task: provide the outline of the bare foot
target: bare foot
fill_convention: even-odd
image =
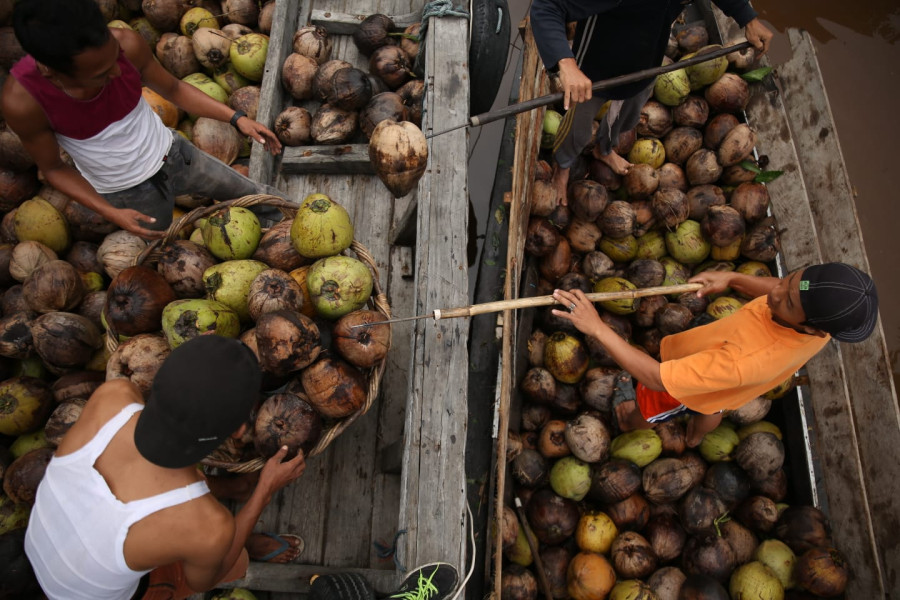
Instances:
[[[627,174],[633,165],[628,161],[617,153],[613,151],[608,154],[600,154],[598,147],[595,147],[592,152],[593,156],[611,168],[616,174],[623,175]]]
[[[220,500],[233,500],[239,502],[245,502],[248,500],[256,486],[259,478],[259,471],[256,472],[234,475],[207,476],[207,484],[213,496]]]
[[[565,206],[567,205],[567,187],[570,169],[568,168],[562,168],[555,164],[551,181],[556,191],[557,200],[557,204]]]
[[[299,536],[288,534],[252,533],[246,544],[249,557],[253,560],[262,562],[279,563],[286,563],[295,560],[303,550],[304,542]]]

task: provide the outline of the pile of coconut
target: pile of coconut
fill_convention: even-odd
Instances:
[[[384,313],[368,309],[374,285],[372,269],[346,251],[353,241],[353,225],[345,208],[321,193],[306,197],[294,216],[263,232],[253,211],[236,206],[210,207],[208,216],[184,228],[180,238],[164,243],[140,262],[148,243],[120,229],[104,235],[70,224],[66,201],[61,210],[39,195],[23,201],[2,226],[0,250],[0,468],[5,496],[0,500],[0,522],[6,529],[22,526],[49,457],[93,391],[107,379],[128,378],[147,396],[157,371],[172,349],[194,336],[212,334],[242,339],[257,355],[263,373],[264,391],[252,417],[255,427],[243,440],[231,440],[217,454],[219,461],[238,463],[271,455],[283,445],[309,453],[326,430],[367,405],[371,378],[388,351],[391,331],[387,325],[355,326],[385,319]],[[44,187],[42,191],[58,202],[61,196]]]
[[[835,597],[844,592],[849,568],[833,544],[827,519],[819,509],[791,503],[789,469],[776,410],[769,416],[772,401],[791,390],[794,380],[732,413],[693,450],[685,447],[685,419],[667,422],[648,430],[620,433],[612,420],[611,394],[619,368],[601,345],[546,309],[538,313],[529,343],[529,369],[520,383],[521,419],[511,430],[509,460],[513,491],[521,500],[535,537],[550,595],[559,599],[782,599],[786,590],[798,590],[798,597]],[[754,153],[755,135],[742,114],[759,71],[740,74],[752,66],[746,55],[730,56],[659,76],[636,131],[621,135],[615,150],[635,165],[621,177],[587,151],[572,171],[567,206],[556,206],[548,163],[540,162],[525,245],[538,274],[537,295],[557,288],[602,292],[685,283],[691,275],[712,268],[768,277],[779,248],[765,183],[777,173],[764,171]],[[625,339],[658,359],[661,338],[732,313],[749,299],[732,292],[707,300],[690,293],[605,302],[598,306],[603,320]],[[504,564],[502,576],[503,597],[509,600],[531,600],[540,594],[536,561],[515,513],[509,508],[502,517]],[[675,60],[708,50],[705,28],[689,26],[674,36],[668,52]],[[545,147],[551,144],[558,115],[549,114]]]

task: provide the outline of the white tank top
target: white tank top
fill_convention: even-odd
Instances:
[[[98,193],[104,194],[125,190],[144,181],[156,173],[163,165],[163,161],[173,142],[173,133],[163,123],[144,99],[140,99],[134,109],[121,120],[115,121],[95,136],[85,139],[75,139],[56,133],[58,143],[70,155],[79,171]]]
[[[37,493],[25,537],[25,550],[41,587],[50,600],[127,600],[135,593],[141,576],[150,571],[135,571],[128,567],[124,557],[124,542],[131,525],[154,512],[189,501],[209,493],[206,481],[201,481],[154,496],[125,503],[116,498],[94,464],[114,436],[142,405],[135,403],[125,407],[102,427],[91,441],[73,453],[51,459]]]

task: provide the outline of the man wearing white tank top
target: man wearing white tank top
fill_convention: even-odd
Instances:
[[[18,0],[13,15],[15,34],[27,55],[14,66],[3,88],[2,111],[10,129],[16,133],[50,185],[123,229],[146,238],[159,238],[171,222],[175,196],[190,193],[220,201],[258,193],[284,196],[276,189],[250,180],[169,130],[141,96],[141,86],[147,86],[192,115],[228,122],[274,155],[281,151],[281,144],[271,130],[169,74],[155,58],[146,42],[135,30],[108,28],[94,0]],[[261,217],[271,217],[272,207],[253,207]],[[61,146],[71,156],[76,168],[67,164],[60,156]]]
[[[196,464],[230,436],[242,434],[260,394],[261,373],[253,352],[238,340],[210,335],[196,337],[176,348],[164,362],[155,379],[146,406],[137,387],[126,379],[110,380],[98,388],[60,444],[39,487],[25,537],[25,549],[41,587],[50,600],[174,600],[213,588],[216,584],[242,577],[248,565],[246,544],[261,513],[277,491],[301,475],[306,465],[302,451],[286,461],[286,446],[269,459],[261,471],[256,488],[236,516],[214,498]]]

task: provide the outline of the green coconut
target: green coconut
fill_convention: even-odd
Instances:
[[[252,256],[256,250],[262,236],[261,227],[258,219],[253,212],[246,208],[232,206],[217,211],[208,218],[201,228],[204,245],[216,258],[225,261],[246,259]]]
[[[741,441],[748,436],[754,433],[764,432],[771,433],[776,436],[779,440],[783,440],[783,434],[778,426],[768,421],[763,420],[740,427],[735,431]]]
[[[251,284],[256,276],[263,271],[269,268],[267,264],[260,261],[249,260],[231,260],[211,266],[204,271],[202,278],[208,299],[217,301],[229,307],[237,314],[241,321],[250,321],[249,305],[248,298]]]
[[[608,277],[600,280],[594,284],[593,291],[599,293],[610,293],[637,290],[636,286],[626,279],[619,277]],[[601,301],[600,305],[606,310],[613,313],[623,315],[635,312],[634,298],[624,298],[626,299]]]
[[[554,110],[549,109],[545,111],[543,122],[543,126],[541,138],[541,147],[545,149],[550,149],[554,144],[558,129],[561,123],[563,118],[561,114]]]
[[[260,82],[264,73],[269,40],[267,35],[259,33],[250,33],[241,36],[234,40],[229,49],[230,61],[239,74],[254,82]]]
[[[602,237],[597,246],[599,250],[605,254],[616,263],[626,263],[636,258],[638,250],[638,240],[632,235],[627,235],[621,238],[614,238],[606,236]]]
[[[313,305],[320,316],[329,319],[335,319],[363,307],[370,298],[373,286],[373,278],[370,270],[365,264],[355,258],[339,255],[320,259],[310,266],[307,276],[307,287]]]
[[[729,593],[732,599],[775,600],[784,600],[784,589],[778,577],[770,568],[758,561],[752,561],[739,567],[733,571],[729,583]]]
[[[21,203],[15,212],[14,229],[18,241],[38,241],[58,253],[62,253],[69,246],[71,239],[68,224],[65,218],[51,203],[39,196],[36,196]]]
[[[202,73],[193,73],[184,77],[182,81],[199,89],[214,99],[222,103],[227,103],[228,98],[228,94],[224,89],[208,76]]]
[[[717,81],[727,70],[728,66],[728,60],[726,55],[697,64],[685,68],[690,84],[690,89],[694,91],[698,90]],[[685,60],[721,48],[721,45],[714,44],[706,46],[694,53],[684,55],[680,60]]]
[[[662,232],[658,230],[651,230],[636,239],[637,247],[635,258],[640,259],[649,259],[658,260],[665,256],[667,252],[665,240]]]
[[[254,84],[238,73],[230,63],[226,63],[215,70],[213,74],[213,80],[230,95],[236,90]]]
[[[665,274],[663,286],[673,286],[685,284],[691,276],[691,269],[671,256],[665,256],[659,259],[665,270]],[[671,299],[678,299],[676,295]]]
[[[52,446],[46,437],[45,431],[43,428],[36,431],[19,435],[8,448],[14,458],[21,456],[34,449],[42,448]]]
[[[49,385],[43,381],[32,377],[21,376],[8,379],[0,383],[0,434],[16,436],[35,431],[42,427],[49,415],[53,407],[53,396]]]
[[[591,470],[589,464],[573,456],[566,456],[555,462],[550,471],[550,486],[558,495],[578,502],[586,496],[591,486]]]
[[[338,254],[350,247],[353,240],[354,230],[352,220],[344,207],[333,201],[326,194],[316,193],[306,197],[298,209],[291,226],[290,236],[294,247],[300,255],[309,258],[321,258]]]
[[[627,157],[629,162],[636,164],[647,164],[657,169],[663,165],[665,161],[665,148],[663,144],[659,139],[653,138],[642,138],[637,140],[629,151]]]
[[[23,528],[27,526],[31,510],[30,506],[25,503],[17,503],[4,494],[0,494],[0,536],[12,530]]]
[[[654,89],[654,97],[660,102],[669,106],[678,106],[685,100],[690,93],[691,89],[690,79],[685,69],[681,68],[658,76],[655,82]]]
[[[574,384],[581,380],[589,366],[589,356],[584,344],[579,338],[568,334],[562,331],[557,331],[547,338],[544,345],[543,359],[545,367],[555,379],[564,383]]]
[[[669,255],[684,265],[700,264],[709,254],[711,245],[707,239],[703,236],[700,223],[696,221],[688,219],[679,224],[674,231],[666,231],[665,240]]]
[[[162,318],[162,330],[171,348],[175,348],[189,339],[204,334],[213,334],[227,337],[236,338],[240,333],[240,319],[235,311],[221,302],[207,299],[186,299],[170,302],[163,311]]]
[[[610,457],[625,459],[641,467],[648,465],[662,453],[662,443],[658,434],[652,429],[639,429],[623,433],[612,440],[610,448]]]
[[[796,586],[793,573],[796,560],[796,555],[786,543],[776,539],[768,539],[760,543],[755,550],[753,554],[753,558],[771,569],[778,578],[785,590]]]
[[[732,460],[732,453],[740,442],[740,439],[732,424],[724,423],[704,435],[699,446],[699,450],[702,457],[709,462],[719,462]]]

